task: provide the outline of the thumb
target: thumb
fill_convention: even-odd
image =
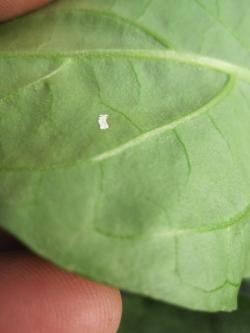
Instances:
[[[23,14],[29,11],[35,10],[43,5],[47,4],[53,0],[0,0],[0,21],[8,20],[9,19]]]
[[[89,333],[113,333],[117,331],[119,325],[121,313],[121,299],[118,290],[88,280],[62,270],[32,255],[25,251],[12,251],[0,253],[0,333],[7,333],[78,333],[82,332]]]

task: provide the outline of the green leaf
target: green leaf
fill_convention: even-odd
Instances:
[[[242,295],[239,300],[239,308],[236,312],[229,314],[221,313],[217,314],[197,313],[189,311],[165,304],[136,296],[128,295],[124,295],[123,300],[124,314],[119,333],[128,333],[132,332],[141,333],[165,333],[169,332],[174,333],[193,333],[197,332],[208,333],[248,333],[250,328],[249,312],[250,306],[250,299]]]
[[[33,14],[0,25],[0,224],[15,235],[37,253],[67,269],[100,281],[138,293],[190,308],[211,311],[235,309],[239,286],[249,267],[250,165],[250,97],[249,42],[248,33],[250,18],[248,1],[231,1],[210,2],[189,0],[176,2],[168,0],[141,1],[123,0],[68,1],[64,0]],[[102,131],[97,122],[101,114],[108,114],[108,129]]]

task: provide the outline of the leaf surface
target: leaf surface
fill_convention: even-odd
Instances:
[[[0,224],[18,237],[36,252],[66,269],[112,285],[190,308],[211,311],[235,309],[240,282],[249,269],[250,163],[250,100],[249,41],[247,37],[250,19],[248,1],[241,0],[236,14],[234,1],[220,1],[218,8],[204,1],[181,0],[177,7],[175,1],[143,1],[121,0],[70,1],[62,0],[38,12],[0,25]],[[108,114],[109,129],[101,130],[97,124],[101,114]]]

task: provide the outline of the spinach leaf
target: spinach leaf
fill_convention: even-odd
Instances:
[[[231,314],[220,313],[216,314],[199,313],[182,309],[155,301],[134,296],[127,294],[129,295],[124,296],[124,315],[119,332],[120,333],[128,333],[132,332],[141,333],[165,333],[169,332],[174,333],[193,333],[197,332],[208,333],[248,333],[250,329],[249,311],[250,305],[250,299],[242,295],[239,300],[239,309],[235,312]]]
[[[37,253],[64,268],[127,290],[195,309],[213,311],[235,309],[240,283],[250,269],[249,251],[250,181],[250,103],[249,6],[247,0],[211,2],[194,0],[161,0],[145,1],[120,0],[70,1],[62,0],[38,12],[0,25],[0,224],[15,235]],[[107,117],[108,129],[102,130],[99,126],[100,115]]]

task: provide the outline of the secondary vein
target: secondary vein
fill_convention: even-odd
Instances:
[[[102,153],[92,158],[92,162],[100,162],[115,156],[125,151],[126,150],[138,145],[149,139],[166,132],[166,131],[175,129],[178,126],[192,120],[197,117],[209,110],[210,108],[214,107],[218,104],[231,92],[235,85],[236,79],[235,81],[235,76],[230,76],[227,81],[222,90],[206,104],[200,108],[190,113],[183,117],[173,121],[160,127],[154,129],[142,134],[115,148]]]

